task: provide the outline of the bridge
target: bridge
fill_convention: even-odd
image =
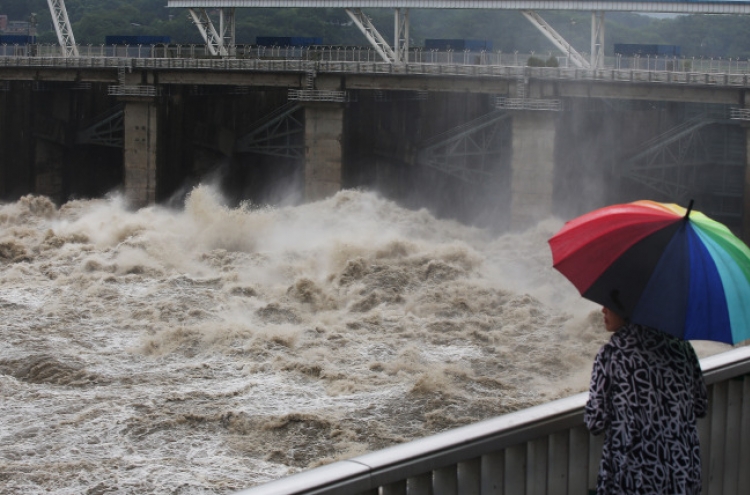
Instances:
[[[699,1],[625,2],[603,1],[399,0],[389,3],[373,0],[353,4],[331,0],[168,0],[170,8],[188,8],[206,43],[202,46],[77,46],[63,0],[47,0],[56,22],[59,46],[0,47],[0,78],[6,97],[32,102],[36,93],[48,93],[25,130],[6,120],[5,149],[11,149],[14,139],[35,140],[19,158],[6,159],[5,192],[31,189],[62,201],[67,194],[81,194],[76,174],[68,174],[55,162],[78,152],[113,157],[93,146],[122,149],[122,182],[111,177],[102,184],[122,186],[134,206],[146,205],[170,196],[183,181],[234,155],[249,153],[303,162],[304,197],[311,200],[327,196],[347,184],[344,175],[364,175],[362,171],[347,172],[346,148],[360,150],[375,164],[387,160],[431,169],[473,187],[494,187],[510,200],[494,207],[511,212],[511,227],[521,227],[554,212],[555,176],[565,175],[555,164],[560,130],[558,122],[585,101],[629,101],[695,103],[724,106],[723,116],[706,120],[713,128],[732,129],[731,145],[705,147],[719,150],[719,157],[696,152],[705,125],[696,125],[674,131],[658,129],[661,139],[634,150],[611,167],[611,177],[638,183],[665,200],[684,202],[698,193],[703,210],[750,236],[750,202],[745,178],[744,124],[747,120],[748,62],[659,57],[634,58],[606,57],[603,52],[603,14],[614,11],[750,14],[750,1]],[[525,67],[529,54],[493,52],[427,52],[408,46],[409,8],[518,9],[557,47],[559,67]],[[313,50],[253,47],[236,44],[233,31],[235,9],[256,7],[344,7],[370,44],[368,48],[317,47]],[[448,106],[450,97],[473,109],[448,128],[422,122],[398,132],[377,130],[384,142],[366,151],[361,138],[348,138],[343,120],[362,128],[349,134],[367,135],[366,124],[353,118],[365,98],[424,100],[429,96]],[[548,9],[592,11],[591,57],[580,54],[538,15]],[[362,8],[394,8],[394,33],[390,44],[369,21]],[[203,115],[184,120],[172,117],[195,106],[183,103],[198,94],[207,96]],[[273,94],[275,103],[260,113],[254,113],[269,102],[258,101],[254,108],[243,108],[259,94]],[[233,100],[224,118],[216,117],[221,98]],[[189,146],[172,145],[179,135]],[[706,181],[706,170],[713,167],[716,174]],[[98,103],[83,103],[83,93]],[[726,141],[726,133],[708,141]],[[192,161],[189,171],[178,161]],[[637,122],[634,127],[648,128],[648,122]],[[371,111],[386,113],[382,104]],[[208,16],[219,14],[218,25]]]
[[[409,10],[414,8],[425,9],[497,9],[519,11],[535,27],[561,52],[567,53],[575,66],[583,68],[603,67],[604,60],[605,12],[669,13],[682,14],[728,14],[745,15],[750,13],[750,0],[668,0],[662,1],[560,0],[347,0],[168,0],[168,8],[187,8],[211,55],[234,56],[236,48],[235,29],[235,13],[237,8],[343,8],[349,17],[384,62],[401,63],[409,51]],[[570,11],[590,11],[592,15],[590,51],[588,59],[581,54],[538,13],[545,10]],[[63,56],[78,56],[74,35],[63,0],[47,0]],[[376,27],[369,16],[363,11],[367,8],[394,8],[394,29],[391,43]],[[218,11],[219,18],[215,21],[210,15],[209,10]]]
[[[168,170],[182,165],[165,165],[165,156],[184,152],[180,148],[167,152],[168,134],[183,133],[182,138],[227,156],[237,153],[256,153],[304,161],[304,196],[311,201],[331,194],[342,187],[347,147],[364,150],[361,142],[347,142],[344,119],[357,126],[350,114],[364,96],[400,91],[413,100],[435,97],[480,98],[483,103],[463,122],[455,121],[451,128],[437,128],[416,140],[392,133],[377,151],[404,162],[410,161],[478,186],[503,175],[510,198],[511,226],[522,227],[553,212],[556,142],[559,114],[585,100],[615,100],[712,104],[726,106],[726,115],[710,120],[713,125],[732,125],[744,136],[742,124],[750,120],[745,98],[750,87],[750,67],[735,61],[609,59],[605,68],[525,67],[527,55],[492,53],[468,56],[464,53],[422,53],[413,50],[399,65],[380,61],[372,51],[275,49],[268,53],[245,47],[234,57],[211,57],[209,47],[107,47],[78,47],[79,57],[62,57],[50,47],[38,47],[36,55],[0,53],[0,80],[10,95],[29,84],[31,93],[50,89],[49,108],[68,106],[72,94],[101,91],[117,103],[71,122],[69,116],[46,115],[30,130],[37,142],[31,169],[55,169],[50,156],[63,155],[74,146],[122,146],[125,191],[135,206],[145,205],[171,195],[186,173]],[[688,164],[679,163],[686,151],[694,150],[700,124],[639,148],[615,172],[645,185],[671,201],[683,202],[705,181],[699,177],[710,164],[722,178],[708,194],[716,205],[702,208],[710,214],[737,222],[748,216],[743,205],[745,152],[734,152],[734,157],[704,157]],[[171,119],[178,101],[200,93],[216,98],[229,95],[240,102],[245,94],[274,90],[280,103],[261,114],[230,115],[222,121],[200,117],[189,131],[184,131],[185,122]],[[62,179],[50,171],[31,179],[36,185],[47,184],[36,191],[60,198]],[[195,164],[193,171],[210,168],[209,164]],[[76,129],[74,138],[69,138],[71,124]],[[216,104],[208,104],[207,111],[215,112]]]
[[[409,9],[494,9],[517,10],[559,50],[568,54],[575,66],[585,68],[602,67],[604,60],[604,18],[606,12],[625,12],[703,14],[750,14],[750,2],[742,0],[696,1],[691,0],[643,1],[581,0],[456,0],[369,0],[353,2],[344,0],[169,0],[167,6],[188,8],[195,23],[213,54],[230,55],[234,49],[234,14],[236,8],[257,8],[262,7],[287,8],[344,8],[348,16],[384,61],[394,63],[401,63],[409,49]],[[590,54],[589,60],[580,53],[538,13],[545,10],[592,11]],[[364,12],[364,8],[394,8],[394,29],[392,46]],[[219,10],[219,30],[208,13],[208,8]]]
[[[508,174],[509,206],[514,226],[520,227],[553,213],[557,149],[566,130],[562,114],[584,111],[591,100],[613,108],[620,102],[710,104],[727,112],[701,113],[681,120],[651,140],[630,140],[638,145],[616,165],[615,173],[628,177],[675,201],[697,189],[730,205],[715,212],[742,217],[745,240],[749,238],[750,209],[747,170],[750,68],[736,61],[648,60],[595,57],[587,65],[562,51],[562,67],[525,67],[526,54],[426,54],[395,43],[389,59],[379,51],[257,52],[230,42],[213,40],[204,47],[119,47],[68,46],[70,52],[0,53],[0,140],[2,185],[29,181],[33,190],[62,200],[67,171],[59,165],[67,154],[90,153],[90,147],[110,148],[121,154],[124,189],[135,206],[147,205],[172,194],[187,174],[165,156],[175,154],[178,161],[187,158],[181,147],[204,154],[246,152],[303,161],[305,198],[324,198],[342,186],[347,162],[363,158],[346,154],[346,148],[360,148],[411,164],[420,164],[475,187],[499,187],[498,175]],[[580,424],[585,395],[578,396],[381,452],[375,452],[247,491],[254,494],[354,493],[574,493],[592,487],[599,445]],[[711,415],[700,424],[702,444],[708,445],[704,473],[709,493],[742,493],[750,482],[738,459],[747,454],[748,352],[741,350],[702,362],[711,390]],[[441,106],[457,125],[434,133],[429,106]],[[701,132],[711,126],[732,126],[741,142],[708,136]],[[419,135],[408,127],[400,105],[420,110]],[[665,113],[658,110],[627,114],[636,128]],[[365,125],[363,121],[381,118],[403,126],[394,130]],[[702,8],[746,8],[743,2],[701,2]],[[543,10],[546,2],[498,2]],[[483,8],[491,2],[460,2],[456,8]],[[710,156],[691,157],[714,146],[722,149]],[[610,2],[576,2],[590,9]],[[211,159],[193,165],[205,172]],[[192,105],[205,113],[188,116]],[[673,2],[683,8],[700,2]],[[379,141],[367,133],[385,132]],[[351,127],[362,135],[350,138]],[[98,174],[103,165],[87,169]]]

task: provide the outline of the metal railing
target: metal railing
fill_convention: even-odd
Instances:
[[[744,74],[750,73],[750,60],[737,57],[691,57],[664,55],[630,55],[615,54],[604,59],[604,67],[648,71]],[[509,52],[486,50],[481,51],[461,50],[439,50],[416,47],[408,51],[406,62],[446,65],[473,65],[526,66],[531,58],[544,63],[552,61],[560,67],[571,68],[570,58],[566,53],[555,52],[513,51]],[[329,61],[383,62],[376,51],[368,46],[323,45],[301,46],[264,46],[239,44],[235,46],[230,58],[237,59]],[[78,52],[82,58],[216,58],[204,44],[92,45],[77,45]],[[38,44],[32,45],[0,44],[0,57],[21,57],[54,58],[63,56],[58,44]]]
[[[347,95],[346,91],[322,90],[307,89],[303,90],[298,90],[290,89],[288,93],[288,100],[293,101],[322,102],[347,102]]]
[[[148,97],[154,97],[160,94],[160,88],[150,85],[112,85],[108,87],[108,94],[114,96],[125,96]]]
[[[309,72],[313,62],[315,73],[373,74],[468,77],[516,79],[520,77],[558,80],[683,85],[705,87],[750,88],[750,73],[690,72],[610,68],[586,69],[560,67],[529,67],[521,65],[451,65],[421,62],[412,62],[401,64],[393,64],[382,62],[320,60],[312,62],[308,60],[292,59],[267,60],[262,59],[208,58],[132,58],[87,56],[73,57],[28,57],[0,55],[0,67],[29,68],[99,68],[169,70],[289,72]]]
[[[562,110],[562,100],[557,99],[521,98],[512,98],[497,96],[495,98],[495,108],[507,110],[523,110],[546,111],[558,111]]]
[[[585,494],[595,486],[602,438],[591,436],[583,424],[583,412],[588,393],[584,393],[551,402],[311,470],[238,492],[237,495],[327,495],[342,494],[395,495],[490,494],[494,495],[553,494]],[[742,347],[700,360],[709,393],[709,414],[698,423],[703,459],[703,493],[712,495],[750,493],[750,470],[745,466],[750,454],[750,347]]]

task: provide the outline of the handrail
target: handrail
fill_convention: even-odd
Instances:
[[[293,475],[255,487],[240,491],[235,495],[313,495],[352,494],[374,490],[379,487],[507,448],[557,431],[582,425],[584,409],[588,394],[584,392],[576,395],[514,412],[431,436],[395,446]],[[750,347],[740,347],[720,354],[704,358],[700,361],[705,380],[708,386],[750,373]]]
[[[516,79],[522,77],[548,80],[581,81],[590,82],[671,85],[701,87],[750,88],[750,75],[745,73],[687,72],[652,70],[605,68],[595,69],[526,67],[521,65],[476,65],[412,62],[400,65],[380,62],[332,61],[314,61],[316,73],[349,74],[373,74]],[[309,60],[214,59],[184,58],[105,58],[100,57],[52,58],[16,57],[0,56],[0,67],[48,68],[52,69],[87,68],[103,68],[143,70],[247,71],[305,73],[311,70]]]
[[[568,67],[566,55],[559,55],[560,67],[526,67],[526,61],[531,54],[515,52],[426,51],[422,49],[412,49],[405,63],[378,62],[369,48],[316,46],[303,49],[296,47],[238,47],[237,58],[210,56],[203,45],[152,45],[120,46],[111,45],[79,46],[79,57],[61,57],[57,45],[0,45],[0,67],[55,68],[121,68],[156,70],[266,71],[281,72],[317,72],[363,74],[406,74],[424,76],[453,76],[514,78],[523,77],[542,79],[629,83],[639,83],[742,88],[750,88],[750,60],[713,58],[641,57],[608,57],[603,67],[590,69]]]

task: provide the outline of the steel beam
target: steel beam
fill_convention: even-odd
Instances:
[[[251,125],[249,131],[237,140],[235,147],[235,152],[246,153],[254,153],[289,158],[300,158],[304,156],[304,144],[303,140],[304,122],[296,115],[303,106],[297,102],[289,102],[259,121]]]
[[[577,67],[586,69],[590,68],[590,63],[578,52],[555,30],[538,14],[533,11],[525,10],[520,12],[549,40],[561,51],[568,54],[569,60]]]
[[[235,53],[235,8],[233,7],[219,9],[219,29],[217,30],[206,9],[207,8],[188,8],[189,12],[193,20],[205,42],[211,55],[225,57]]]
[[[368,16],[366,16],[360,8],[345,8],[346,12],[354,23],[360,30],[383,60],[390,63],[396,63],[400,57],[393,49],[385,39],[377,30]]]
[[[62,57],[78,57],[79,54],[72,29],[65,6],[64,0],[48,0],[48,4],[59,43],[61,48]]]
[[[590,68],[600,68],[604,66],[604,36],[605,28],[603,11],[594,11],[592,14],[591,37],[591,52]]]
[[[617,12],[699,14],[750,14],[750,0],[728,0],[724,1],[706,0],[701,1],[687,0],[677,0],[655,1],[648,0],[632,1],[592,0],[359,0],[354,3],[350,0],[168,0],[167,7],[176,8],[218,8],[229,7],[252,8],[351,8],[354,4],[359,8],[408,8],[431,9],[480,9],[577,11],[582,12],[594,11]]]
[[[102,116],[93,124],[81,130],[77,133],[76,144],[93,144],[110,147],[122,148],[124,144],[124,106],[121,104],[114,108],[108,113]]]
[[[508,147],[509,134],[507,125],[510,120],[510,114],[495,110],[478,118],[425,141],[419,149],[417,160],[421,165],[427,166],[470,183],[486,186],[492,182],[487,180],[496,175],[501,164],[501,159]]]
[[[405,9],[396,8],[394,12],[394,50],[396,57],[396,62],[408,62],[409,40],[409,9],[403,8]]]
[[[700,115],[678,125],[643,145],[644,149],[623,162],[619,170],[620,176],[644,185],[675,202],[683,202],[693,198],[706,203],[702,208],[703,212],[712,216],[727,215],[715,206],[742,196],[741,180],[745,166],[745,147],[725,131],[710,131],[717,125],[723,126],[738,122],[706,115]],[[710,181],[705,174],[709,169],[718,180]]]

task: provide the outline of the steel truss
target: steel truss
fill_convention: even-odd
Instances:
[[[491,184],[488,178],[497,175],[504,157],[508,154],[510,135],[510,114],[495,110],[481,117],[436,136],[423,143],[417,155],[418,164],[430,167],[469,183],[483,185]]]
[[[235,151],[240,152],[261,154],[289,158],[300,158],[304,156],[304,142],[303,138],[304,128],[303,120],[297,114],[302,107],[300,103],[292,101],[287,103],[262,119],[250,126],[251,130],[237,140]]]
[[[693,198],[701,203],[701,210],[710,216],[721,217],[731,216],[731,212],[742,211],[736,207],[742,199],[742,189],[745,165],[745,152],[742,132],[733,133],[732,124],[739,129],[736,121],[703,115],[688,120],[646,143],[644,150],[631,157],[623,163],[620,171],[621,177],[640,183],[661,194],[669,201],[684,203]]]
[[[604,66],[604,34],[605,32],[604,11],[592,11],[591,37],[590,66],[592,68],[599,68]]]
[[[598,68],[604,66],[604,36],[605,32],[604,11],[592,11],[591,36],[590,60],[587,60],[577,51],[535,11],[523,10],[520,12],[550,41],[561,51],[568,54],[570,62],[578,68]]]
[[[51,14],[61,51],[63,57],[78,57],[79,54],[72,29],[65,6],[64,0],[46,0],[50,9]]]
[[[345,12],[362,33],[384,62],[396,64],[408,62],[409,42],[409,8],[394,8],[394,24],[393,47],[378,30],[361,8],[345,8]],[[604,59],[604,11],[592,12],[591,55],[588,61],[535,11],[521,10],[522,14],[549,40],[559,49],[568,55],[572,63],[580,68],[602,67]],[[212,55],[229,56],[235,54],[235,7],[223,7],[219,9],[220,27],[217,31],[205,8],[188,8],[192,18]]]
[[[404,9],[396,8],[394,12],[394,47],[392,48],[386,40],[378,31],[373,24],[370,18],[359,8],[346,8],[345,11],[354,23],[360,30],[376,51],[385,62],[394,63],[401,63],[406,61],[406,55],[409,49],[409,20],[408,9]]]
[[[219,9],[219,29],[217,30],[206,9],[207,8],[188,8],[189,12],[194,23],[197,27],[206,44],[211,55],[224,57],[233,56],[236,52],[236,40],[235,35],[236,27],[234,7],[224,7]]]
[[[562,52],[568,54],[569,59],[577,68],[590,68],[591,64],[578,52],[555,30],[534,11],[524,10],[520,12],[550,41]]]
[[[93,123],[78,132],[76,138],[76,144],[92,144],[110,147],[122,148],[124,145],[124,105],[121,104],[114,107],[106,113],[96,118]]]

